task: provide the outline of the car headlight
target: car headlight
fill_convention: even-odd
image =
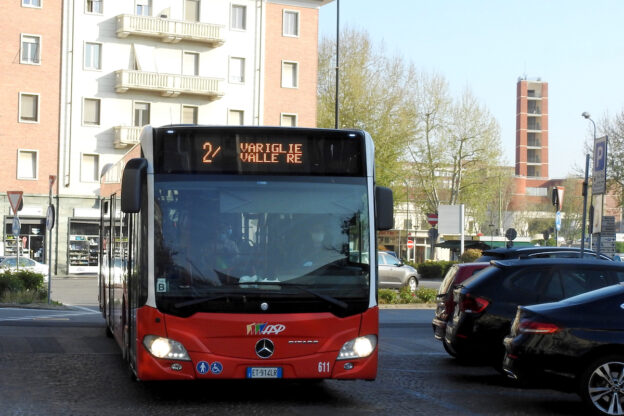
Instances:
[[[153,355],[158,358],[170,359],[175,360],[190,361],[190,358],[186,350],[182,344],[174,340],[153,335],[146,335],[143,340],[143,344],[148,351]]]
[[[344,360],[367,357],[373,353],[376,347],[377,341],[377,335],[367,335],[353,339],[345,343],[342,347],[338,355],[337,360]]]

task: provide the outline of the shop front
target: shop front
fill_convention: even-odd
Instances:
[[[19,237],[13,234],[13,216],[6,216],[4,219],[4,233],[3,237],[4,247],[4,256],[13,256],[17,255],[18,251],[20,256],[28,257],[41,263],[47,263],[46,236],[45,218],[41,217],[19,217],[20,225]]]
[[[95,219],[90,219],[70,218],[69,221],[68,250],[67,248],[68,258],[67,262],[69,274],[94,274],[98,272],[99,260],[99,222]]]

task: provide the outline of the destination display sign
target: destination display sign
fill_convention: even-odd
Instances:
[[[249,128],[231,129],[204,127],[175,127],[154,129],[154,173],[215,173],[238,174],[288,174],[350,176],[366,176],[364,133],[356,131],[297,129],[276,129],[268,131]]]

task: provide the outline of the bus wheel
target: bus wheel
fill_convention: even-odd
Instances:
[[[105,331],[106,337],[111,338],[113,337],[113,334],[109,327],[107,323],[105,323]]]

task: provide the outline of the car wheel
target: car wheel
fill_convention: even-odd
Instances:
[[[446,352],[451,356],[456,358],[457,357],[457,353],[455,351],[451,350],[446,341],[447,340],[442,340],[443,346]]]
[[[624,355],[617,354],[613,354],[598,358],[593,361],[586,367],[579,380],[579,393],[584,402],[591,410],[594,414],[603,415],[624,415]]]
[[[413,276],[409,278],[406,285],[409,289],[411,292],[415,292],[417,290],[418,286],[418,280],[414,277]]]

